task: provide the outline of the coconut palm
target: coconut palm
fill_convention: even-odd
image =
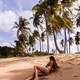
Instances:
[[[28,48],[26,47],[26,43],[27,43],[30,33],[31,33],[30,28],[27,27],[28,24],[30,23],[25,18],[20,17],[18,22],[15,22],[15,26],[14,27],[17,28],[17,37],[18,39],[16,43],[18,42],[21,45],[20,47],[22,48],[20,50],[21,50],[21,52],[24,52],[25,49]],[[18,48],[19,46],[16,45]],[[19,49],[18,49],[19,50]],[[20,51],[19,52],[20,52]],[[26,52],[25,52],[26,53]]]
[[[39,16],[37,18],[38,20],[37,20],[39,24],[42,15],[44,15],[45,21],[46,21],[46,23],[48,23],[47,19],[49,18],[47,17],[47,11],[50,12],[46,9],[48,7],[46,6],[46,2],[43,2],[44,3],[38,4],[37,5],[33,7],[33,10],[37,10],[37,12],[35,13],[35,17],[37,15]],[[48,24],[45,25],[48,26]],[[39,18],[39,19],[38,18]]]
[[[47,23],[46,26],[49,24],[50,24],[50,28],[52,29],[54,37],[55,45],[58,51],[61,52],[62,52],[58,47],[56,39],[56,35],[55,34],[59,32],[61,29],[61,28],[66,27],[65,30],[67,27],[70,31],[71,30],[72,24],[72,22],[68,15],[68,11],[66,11],[66,8],[64,11],[64,4],[63,3],[65,2],[61,2],[61,4],[58,4],[59,0],[42,0],[44,1],[40,1],[40,3],[34,6],[33,9],[34,11],[35,9],[35,13],[34,16],[38,16],[37,19],[38,19],[38,23],[43,21],[41,21],[41,18],[44,18],[46,23]],[[65,1],[63,0],[61,0],[63,1]],[[74,0],[70,0],[72,1]],[[66,1],[68,0],[65,0]]]
[[[19,38],[19,35],[22,34],[26,35],[27,37],[30,33],[30,28],[29,28],[26,26],[30,23],[26,20],[28,19],[26,19],[21,16],[20,18],[19,16],[19,21],[17,22],[15,22],[15,24],[14,28],[17,28],[17,38]]]
[[[66,21],[63,23],[67,24],[63,26],[66,28],[64,28],[65,40],[64,39],[65,43],[64,48],[64,52],[66,52],[67,44],[67,30],[69,33],[72,29],[73,24],[70,17],[72,14],[71,10],[70,9],[70,8],[72,5],[74,1],[77,1],[75,0],[63,0],[61,1],[63,8],[63,19]],[[66,9],[67,9],[67,10],[66,11]],[[71,14],[71,15],[70,16],[70,14]]]

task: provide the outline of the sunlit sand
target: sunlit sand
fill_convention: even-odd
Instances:
[[[21,57],[14,58],[0,59],[0,80],[29,80],[29,76],[30,78],[33,72],[33,67],[34,65],[38,65],[45,66],[48,61],[48,57],[50,56],[41,56],[39,57],[23,57],[19,58]],[[60,55],[55,55],[56,60],[60,67],[59,71],[51,74],[47,76],[48,79],[46,80],[80,80],[80,55],[78,54],[68,54],[70,55],[66,54],[58,54]]]

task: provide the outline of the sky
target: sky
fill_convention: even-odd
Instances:
[[[27,18],[27,19],[32,16],[32,11],[31,10],[33,6],[37,3],[38,3],[39,0],[0,0],[0,45],[3,46],[8,45],[6,46],[11,46],[11,44],[14,44],[14,40],[18,39],[16,37],[16,29],[13,29],[14,23],[14,22],[18,20],[19,16],[22,16]],[[51,50],[54,46],[53,47],[54,43],[52,39],[52,38],[49,39],[51,39],[50,44],[50,48]],[[78,4],[75,4],[75,6],[79,5],[80,0],[79,0]],[[44,45],[48,45],[46,43],[46,41],[45,39]],[[80,30],[80,29],[75,29],[75,31]],[[61,40],[58,40],[58,43],[61,43],[59,41]],[[36,47],[39,47],[39,45],[36,45]],[[70,35],[74,36],[74,34],[72,34]],[[31,25],[30,25],[31,27],[33,26]],[[59,47],[61,47],[60,45]],[[45,49],[45,46],[44,47]]]
[[[32,11],[31,13],[32,6],[36,4],[38,1],[39,0],[0,0],[0,43],[2,46],[2,42],[5,46],[5,43],[10,43],[14,42],[14,41],[16,38],[16,30],[12,28],[14,26],[14,22],[18,20],[17,19],[20,17],[18,16],[23,16],[27,18],[31,17],[32,15]]]

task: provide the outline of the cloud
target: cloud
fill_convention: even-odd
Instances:
[[[16,45],[14,43],[2,42],[0,42],[0,46],[4,46],[13,47]]]
[[[31,10],[24,10],[26,11],[22,11],[20,14],[20,16],[22,16],[28,19],[33,16],[33,14]]]
[[[17,29],[14,28],[14,29],[11,28],[14,26],[14,23],[15,21],[18,21],[19,16],[22,16],[25,17],[27,19],[32,16],[32,12],[28,10],[24,11],[22,13],[19,13],[20,15],[19,15],[15,12],[10,10],[6,10],[6,11],[0,12],[0,32],[1,34],[0,34],[1,36],[0,36],[0,41],[6,41],[6,42],[10,42],[11,41],[11,42],[14,42],[14,40],[16,40],[17,37],[16,36]],[[32,26],[32,23],[30,24],[30,27],[34,27]],[[7,44],[4,42],[4,44]],[[9,37],[8,35],[10,35]],[[7,37],[8,37],[8,38]],[[7,39],[6,38],[7,38]]]
[[[14,12],[14,11],[9,10],[7,11],[1,12],[0,15],[0,31],[7,32],[9,32],[14,25],[14,22],[18,20],[19,16],[22,16],[28,19],[28,18],[32,17],[32,12],[28,10],[29,11],[24,11],[21,13],[19,13],[19,15]]]
[[[10,31],[10,30],[13,26],[15,21],[17,20],[17,16],[15,12],[8,10],[10,11],[5,11],[0,13],[0,31],[6,32]]]

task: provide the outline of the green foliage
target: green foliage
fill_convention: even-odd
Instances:
[[[15,49],[10,47],[5,46],[3,47],[0,46],[0,58],[4,58],[16,56],[15,51]]]
[[[49,55],[49,53],[45,52],[41,52],[35,51],[37,52],[34,52],[30,55],[35,56],[42,56]]]
[[[62,4],[67,7],[71,7],[71,6],[73,3],[74,2],[78,0],[62,0]]]
[[[46,23],[46,27],[45,31],[48,33],[53,33],[54,36],[56,34],[54,33],[59,33],[62,28],[65,28],[67,30],[72,31],[73,22],[72,21],[70,17],[71,12],[70,9],[71,5],[72,7],[72,3],[76,0],[40,0],[40,2],[34,6],[33,7],[32,11],[36,13],[34,13],[33,25],[37,27],[38,28],[39,27],[40,29],[41,23],[42,22],[44,21]],[[56,39],[56,38],[55,36],[55,41],[56,49],[60,52],[61,52],[59,48],[58,47]],[[43,25],[42,27],[44,27]],[[48,28],[49,27],[51,28]]]
[[[22,53],[23,56],[23,53],[26,53],[26,52],[24,52],[27,47],[28,40],[30,35],[31,35],[31,31],[30,28],[27,27],[28,25],[30,23],[28,22],[29,21],[21,16],[21,17],[20,16],[18,22],[15,22],[15,28],[17,28],[17,40],[15,42],[16,43],[16,47],[15,47],[16,52],[18,52],[18,53]],[[26,55],[26,54],[25,54]]]
[[[58,4],[58,0],[46,0],[48,5],[52,5],[53,7],[57,2]]]
[[[35,43],[35,39],[34,36],[29,36],[29,39],[28,44],[32,47],[33,47]]]
[[[39,32],[36,30],[34,30],[33,35],[35,38],[40,37]]]

